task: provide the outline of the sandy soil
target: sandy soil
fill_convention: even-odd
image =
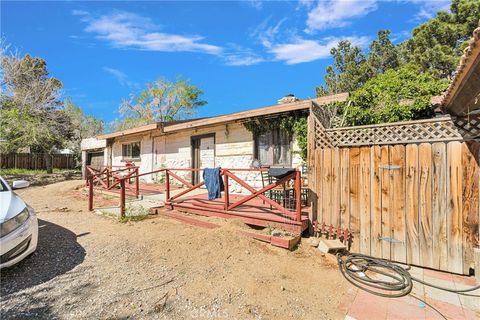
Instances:
[[[331,319],[343,318],[336,310],[347,285],[335,266],[304,241],[295,251],[291,252],[239,235],[234,229],[238,224],[215,219],[222,228],[210,230],[193,227],[158,215],[142,221],[122,224],[110,218],[88,212],[86,198],[78,188],[83,182],[76,180],[25,189],[18,193],[37,210],[40,228],[39,248],[33,255],[16,266],[1,273],[1,318],[90,319]]]

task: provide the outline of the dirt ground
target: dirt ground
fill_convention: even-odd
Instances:
[[[48,319],[265,319],[339,319],[345,316],[337,312],[337,306],[348,286],[334,265],[304,241],[295,251],[291,252],[240,235],[234,229],[235,223],[214,219],[223,227],[211,230],[194,227],[158,215],[138,222],[119,223],[111,218],[88,212],[86,198],[77,188],[84,182],[76,180],[29,188],[18,192],[37,212],[39,220],[39,248],[33,255],[16,266],[1,272],[1,319],[23,319],[29,317]]]

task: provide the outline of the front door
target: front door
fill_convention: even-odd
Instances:
[[[192,137],[191,141],[192,149],[192,168],[213,168],[215,165],[215,135],[213,134]],[[203,180],[202,179],[200,172],[192,172],[192,183],[195,184]]]

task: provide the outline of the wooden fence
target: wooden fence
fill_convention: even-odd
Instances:
[[[332,129],[323,131],[321,137],[311,142],[310,161],[310,185],[314,208],[312,220],[329,225],[348,227],[354,235],[350,250],[395,261],[468,275],[474,267],[474,248],[479,247],[479,177],[480,142],[472,140],[452,139],[442,142],[433,136],[437,141],[421,142],[422,137],[417,135],[415,143],[406,143],[403,137],[400,143],[385,144],[386,139],[372,145],[371,141],[353,146],[343,146],[331,139],[320,147],[317,140],[336,132]],[[316,136],[311,132],[312,139]]]
[[[0,169],[8,169],[12,168],[23,169],[35,169],[42,170],[46,169],[45,154],[19,153],[13,153],[11,154],[0,154]],[[52,164],[53,168],[66,169],[71,169],[75,168],[75,160],[73,155],[67,154],[55,154],[50,156],[52,159]]]

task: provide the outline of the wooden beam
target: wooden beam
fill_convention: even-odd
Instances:
[[[304,100],[292,103],[280,104],[235,113],[197,120],[169,126],[164,128],[164,132],[167,133],[185,129],[206,126],[215,124],[226,123],[248,118],[262,116],[298,110],[309,109],[313,103],[323,105],[332,102],[345,101],[348,97],[348,93],[337,94],[313,99]]]

